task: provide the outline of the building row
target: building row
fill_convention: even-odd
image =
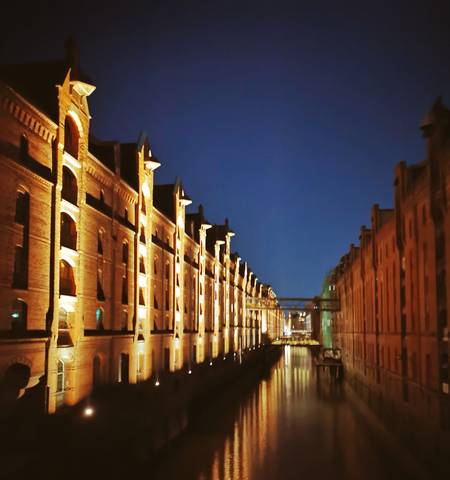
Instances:
[[[0,67],[0,163],[1,173],[0,211],[0,364],[3,382],[16,383],[22,394],[38,382],[45,386],[45,410],[52,412],[61,405],[74,404],[88,395],[96,385],[115,382],[133,383],[157,378],[163,372],[195,368],[196,364],[255,348],[282,331],[282,315],[280,310],[255,311],[247,308],[247,298],[265,298],[276,305],[276,295],[270,286],[260,283],[245,261],[232,251],[233,232],[227,219],[222,225],[207,221],[202,205],[193,213],[186,208],[192,203],[178,178],[173,184],[159,185],[154,184],[155,170],[161,165],[152,153],[147,136],[142,134],[135,143],[96,140],[91,134],[88,98],[96,87],[79,67],[78,54],[74,44],[68,41],[65,60]],[[31,378],[19,381],[20,366],[28,368]]]
[[[420,126],[427,143],[426,157],[422,162],[409,166],[402,162],[397,165],[395,172],[395,203],[393,209],[385,209],[375,205],[372,209],[370,227],[361,227],[358,245],[352,245],[325,282],[322,296],[340,299],[340,312],[322,314],[322,328],[329,342],[342,349],[345,366],[350,376],[361,382],[373,392],[385,398],[390,411],[408,412],[414,417],[421,417],[426,423],[449,429],[449,363],[450,251],[450,112],[438,98]]]

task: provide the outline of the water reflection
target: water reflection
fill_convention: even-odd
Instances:
[[[187,435],[179,448],[163,461],[155,477],[167,479],[176,478],[199,480],[241,480],[296,479],[311,476],[315,478],[350,479],[406,478],[404,474],[396,470],[395,461],[382,445],[368,434],[368,430],[356,417],[350,405],[345,399],[342,386],[332,382],[325,376],[317,383],[310,354],[306,348],[286,347],[283,356],[273,369],[269,378],[261,381],[259,385],[241,399],[240,406],[234,401],[218,405],[220,415],[207,415],[201,425]]]

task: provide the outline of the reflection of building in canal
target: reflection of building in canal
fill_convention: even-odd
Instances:
[[[341,347],[346,371],[370,403],[392,428],[396,428],[418,452],[433,458],[440,449],[426,450],[435,442],[442,445],[450,428],[450,397],[449,336],[450,288],[450,112],[438,98],[421,125],[427,148],[425,160],[409,167],[404,161],[398,164],[395,171],[395,204],[393,209],[383,209],[376,205],[372,207],[370,228],[361,227],[358,246],[353,244],[324,283],[324,289],[336,294],[340,302],[340,311],[331,316],[333,346]],[[323,315],[322,325],[331,319]]]
[[[189,370],[193,365],[224,355],[253,348],[266,340],[280,335],[282,317],[279,309],[265,313],[245,307],[247,297],[265,298],[275,305],[277,296],[270,287],[260,283],[245,261],[232,251],[233,232],[227,220],[217,226],[207,222],[201,205],[195,213],[185,211],[191,202],[179,179],[168,185],[154,185],[154,174],[160,164],[151,151],[148,137],[142,134],[136,142],[99,141],[91,135],[88,99],[96,87],[80,68],[75,46],[69,41],[66,60],[0,68],[0,162],[2,170],[1,213],[1,278],[0,373],[15,363],[28,365],[33,383],[44,377],[47,411],[54,411],[59,405],[76,403],[101,383],[136,383],[153,377],[155,382],[162,371]]]

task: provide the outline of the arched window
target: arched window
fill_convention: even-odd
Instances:
[[[103,256],[104,248],[104,233],[102,229],[101,228],[98,232],[97,252],[97,253]]]
[[[65,383],[64,379],[65,373],[65,366],[63,361],[62,360],[58,360],[57,365],[57,372],[56,393],[60,394],[64,392],[64,383]]]
[[[73,220],[71,216],[64,212],[61,214],[61,218],[60,241],[62,246],[69,248],[76,251],[77,239],[77,233],[76,224],[74,220]]]
[[[17,191],[16,199],[15,222],[19,224],[24,226],[28,224],[29,216],[29,193],[24,191]]]
[[[67,116],[65,120],[64,135],[64,151],[70,154],[73,158],[78,158],[79,144],[79,137],[78,130],[74,121],[70,116]]]
[[[128,303],[128,284],[127,275],[124,275],[122,278],[122,304],[127,305]]]
[[[11,316],[11,327],[14,332],[22,332],[26,331],[27,325],[27,305],[24,301],[20,299],[16,299],[13,304]]]
[[[19,155],[20,153],[20,159],[21,163],[27,163],[27,162],[29,158],[29,142],[27,136],[23,133],[20,138],[20,150]]]
[[[67,167],[63,165],[63,179],[62,194],[62,198],[75,205],[77,205],[77,199],[78,193],[77,180],[75,176],[71,170]]]
[[[146,243],[145,230],[143,225],[141,225],[140,230],[140,235],[139,239],[141,243],[145,244]]]
[[[100,356],[96,355],[93,360],[93,388],[98,387],[101,383],[101,363]]]
[[[144,257],[141,254],[139,257],[139,272],[144,274],[146,273]]]
[[[98,330],[102,330],[104,329],[103,320],[103,310],[101,307],[97,307],[95,314],[96,320],[96,329]]]
[[[60,260],[60,294],[65,295],[76,296],[76,287],[75,283],[73,270],[70,264],[64,260]]]
[[[143,288],[139,288],[139,305],[145,306],[145,301],[144,290]]]
[[[28,271],[28,260],[27,249],[20,245],[16,245],[15,250],[14,266],[12,287],[19,289],[27,289]]]
[[[101,301],[105,301],[105,296],[103,286],[103,270],[101,266],[100,265],[97,269],[97,299]]]
[[[122,262],[127,265],[128,265],[129,249],[128,242],[126,241],[124,241],[122,245]]]

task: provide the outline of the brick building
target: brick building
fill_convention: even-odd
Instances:
[[[328,288],[338,294],[341,310],[332,317],[333,344],[342,348],[345,366],[350,378],[359,384],[372,405],[377,405],[390,424],[396,424],[399,418],[408,417],[416,426],[423,425],[434,432],[449,429],[449,368],[448,319],[450,291],[450,112],[438,98],[421,126],[427,145],[426,157],[420,164],[408,166],[402,161],[395,169],[395,209],[381,209],[377,204],[372,208],[370,228],[361,227],[358,246],[352,245],[327,280]]]
[[[227,220],[221,225],[209,224],[201,206],[196,213],[186,213],[190,201],[179,179],[169,185],[154,185],[154,172],[161,165],[151,152],[148,138],[142,134],[136,143],[101,142],[90,134],[89,97],[96,87],[80,68],[76,47],[68,41],[66,60],[0,67],[0,165],[1,169],[0,244],[3,254],[0,258],[0,373],[5,383],[22,367],[29,368],[30,376],[19,386],[22,394],[40,382],[45,388],[43,406],[51,413],[62,404],[74,404],[88,395],[97,384],[116,382],[132,383],[158,377],[161,372],[192,368],[197,363],[260,345],[266,337],[277,336],[282,326],[280,311],[263,321],[261,312],[246,309],[247,296],[267,296],[276,303],[274,292],[257,281],[245,262],[231,250],[232,231]]]

